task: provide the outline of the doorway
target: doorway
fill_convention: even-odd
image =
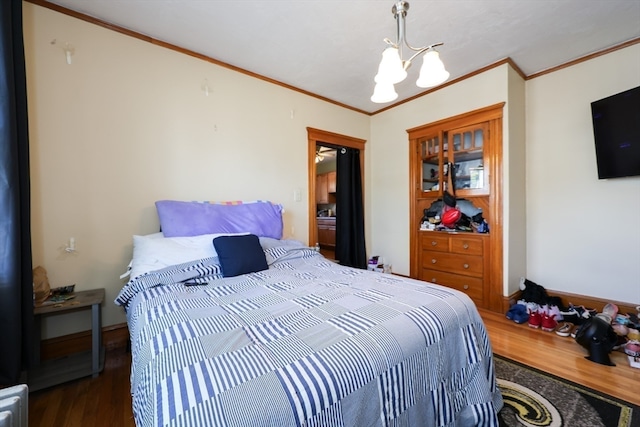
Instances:
[[[317,229],[318,233],[316,242],[322,255],[331,260],[337,260],[336,255],[336,245],[337,203],[337,154],[340,147],[331,146],[323,142],[316,144],[315,165],[316,187],[316,198],[315,202]]]
[[[329,199],[326,206],[320,205],[321,209],[318,209],[318,177],[317,173],[320,168],[316,165],[321,161],[316,162],[317,154],[322,154],[341,147],[353,148],[359,150],[360,166],[361,177],[364,187],[364,158],[365,140],[311,128],[307,128],[308,138],[308,177],[309,181],[308,196],[308,203],[309,245],[312,246],[319,241],[319,225],[321,228],[320,233],[326,232],[326,223],[332,221],[327,219],[323,216],[319,216],[320,211],[325,211],[321,214],[329,217],[327,210],[332,209],[331,214],[339,215],[340,206],[331,207],[331,202],[335,203],[335,194],[333,199]],[[329,259],[335,259],[334,255],[335,251],[327,245],[323,248],[321,245],[321,252]]]

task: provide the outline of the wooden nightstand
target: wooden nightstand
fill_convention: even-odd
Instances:
[[[92,350],[88,352],[82,352],[56,359],[43,361],[37,366],[31,369],[28,374],[29,391],[33,391],[90,375],[97,377],[104,367],[104,349],[102,345],[101,326],[101,305],[104,300],[105,294],[104,288],[75,292],[75,297],[64,302],[48,305],[41,305],[34,307],[35,325],[35,354],[40,355],[41,323],[43,317],[52,315],[65,314],[81,310],[91,309],[92,315]]]

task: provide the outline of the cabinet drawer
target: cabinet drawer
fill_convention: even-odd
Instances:
[[[461,274],[481,277],[483,273],[483,258],[480,256],[470,256],[430,251],[423,251],[422,262],[422,267],[456,274]]]
[[[476,303],[481,304],[483,296],[483,284],[482,279],[478,278],[454,274],[424,268],[422,272],[422,280],[450,287],[465,293]]]
[[[422,249],[425,250],[434,251],[449,252],[449,236],[446,234],[441,234],[438,232],[429,231],[424,233],[422,237]]]
[[[466,236],[451,236],[451,252],[455,253],[473,255],[483,255],[483,240],[482,238]]]

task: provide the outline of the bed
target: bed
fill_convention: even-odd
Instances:
[[[148,236],[134,236],[134,259],[131,277],[114,301],[125,308],[130,333],[132,357],[131,384],[134,418],[139,426],[498,426],[497,413],[503,404],[496,382],[491,348],[484,325],[472,301],[464,294],[445,287],[393,275],[338,265],[302,243],[277,237],[279,231],[245,230],[246,225],[192,231],[190,235],[167,237],[161,215],[163,232]]]

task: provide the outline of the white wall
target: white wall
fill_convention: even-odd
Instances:
[[[640,303],[640,228],[638,221],[640,210],[640,177],[598,180],[590,108],[591,102],[640,85],[640,43],[630,47],[527,81],[526,145],[527,197],[527,278],[550,289],[625,302]]]
[[[285,205],[285,235],[307,242],[307,126],[369,140],[369,117],[203,61],[163,48],[25,2],[24,15],[30,131],[32,202],[33,263],[46,267],[52,286],[76,283],[76,290],[106,287],[106,300],[103,306],[103,326],[125,322],[123,310],[112,302],[125,281],[118,277],[125,269],[132,255],[132,235],[153,233],[159,228],[154,202],[160,199],[195,200],[243,200],[266,199]],[[89,313],[48,318],[43,331],[46,338],[87,329]],[[62,47],[66,41],[75,47],[71,65],[67,65]],[[63,249],[70,236],[76,238],[77,254],[67,254]],[[205,77],[212,90],[208,98],[201,89]],[[302,190],[302,202],[294,202],[293,194],[296,189]]]
[[[504,131],[507,136],[503,142],[503,172],[504,176],[502,200],[505,207],[503,222],[505,233],[503,237],[503,262],[505,266],[503,273],[504,296],[510,295],[517,291],[520,277],[525,275],[526,269],[526,183],[525,151],[526,127],[526,85],[524,80],[513,68],[508,67],[508,97],[503,120]]]

